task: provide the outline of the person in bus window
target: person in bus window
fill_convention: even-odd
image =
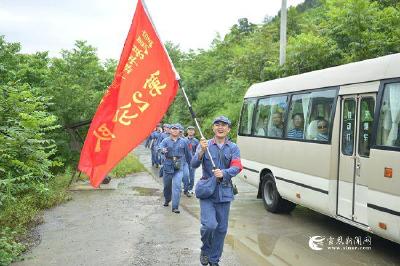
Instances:
[[[282,113],[280,112],[276,112],[272,114],[272,125],[268,130],[268,136],[271,137],[282,137],[283,133],[283,124]]]
[[[324,119],[322,119],[318,121],[317,126],[318,133],[317,134],[315,140],[324,141],[328,141],[328,122]]]
[[[266,125],[265,121],[267,121],[267,119],[265,118],[260,117],[258,120],[258,122],[256,128],[257,128],[256,133],[257,136],[266,136],[265,132]]]
[[[288,135],[287,133],[288,138],[298,139],[302,139],[304,138],[303,125],[304,121],[303,114],[301,113],[296,113],[292,115],[292,119],[294,127],[294,128],[288,131]]]

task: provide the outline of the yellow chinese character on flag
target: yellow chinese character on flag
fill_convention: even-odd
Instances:
[[[143,31],[142,34],[143,37],[148,44],[149,47],[151,48],[153,46],[153,42],[150,37],[146,31]]]
[[[136,113],[131,115],[128,115],[129,109],[131,108],[132,104],[130,103],[126,105],[120,107],[120,109],[124,109],[122,115],[119,116],[119,110],[120,112],[119,108],[116,112],[113,122],[118,122],[126,126],[128,126],[130,125],[132,121],[131,120],[136,118],[139,116]]]
[[[140,45],[144,50],[144,52],[147,56],[148,54],[148,48],[149,48],[148,44],[146,44],[140,36],[137,38],[137,40]]]
[[[136,64],[134,65],[138,66],[137,61],[136,63],[137,57],[135,57],[131,55],[130,57],[129,55],[128,62],[130,65]]]
[[[124,70],[124,72],[128,74],[130,74],[132,70],[132,66],[129,62],[125,65]]]
[[[104,123],[97,129],[98,130],[93,132],[97,139],[95,150],[95,152],[100,152],[101,150],[101,141],[107,141],[111,140],[115,138],[115,135],[108,129],[106,124]]]
[[[139,49],[135,44],[132,49],[133,52],[135,53],[136,57],[141,58],[139,59],[143,60],[145,55],[144,55],[143,51]]]
[[[160,80],[159,79],[160,72],[158,69],[157,71],[150,75],[150,76],[146,81],[143,87],[145,89],[149,89],[150,95],[154,97],[155,96],[158,94],[158,95],[162,95],[161,90],[165,89],[167,85],[165,84],[161,84]]]

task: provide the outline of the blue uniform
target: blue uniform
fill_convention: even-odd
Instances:
[[[195,173],[195,168],[194,168],[190,165],[188,165],[188,178],[186,181],[184,178],[184,191],[186,192],[190,190],[193,190]],[[194,137],[192,138],[186,137],[187,144],[192,155],[193,157],[195,153],[198,145],[199,145],[199,141]]]
[[[186,142],[183,138],[179,138],[175,141],[170,137],[166,138],[160,143],[159,148],[161,150],[165,148],[168,150],[164,153],[165,159],[163,165],[163,173],[164,193],[165,201],[170,203],[172,195],[172,209],[178,209],[179,205],[180,198],[181,192],[181,186],[183,174],[183,165],[190,163],[192,157],[190,153]],[[174,160],[180,161],[180,169],[174,169]]]
[[[145,145],[145,148],[149,148],[150,146],[151,139],[151,135],[147,137],[149,138],[146,139]]]
[[[210,262],[214,263],[218,263],[222,254],[224,241],[227,232],[229,215],[230,203],[234,198],[231,178],[237,175],[242,169],[239,149],[236,144],[226,139],[224,144],[220,146],[212,139],[208,141],[209,151],[217,168],[222,170],[223,174],[223,178],[221,182],[217,182],[217,186],[212,196],[208,199],[200,199],[201,219],[201,239],[203,244],[201,248],[202,252],[208,256]],[[200,161],[199,158],[199,153],[202,147],[199,145],[195,154],[192,159],[191,163],[192,167],[196,168],[202,165],[203,177],[209,178],[213,176],[213,167],[209,156],[206,151]]]
[[[169,133],[163,132],[162,132],[157,140],[156,145],[158,151],[160,150],[160,144],[164,139],[169,137],[170,135]],[[163,165],[165,159],[165,155],[158,152],[159,155],[159,163]],[[162,177],[163,175],[163,167],[160,168],[159,176]]]
[[[184,191],[185,195],[187,193],[189,189],[190,169],[190,162],[184,162],[183,167],[183,177],[182,179],[184,187]],[[189,149],[189,148],[187,140],[184,136],[182,139],[184,140]],[[189,150],[190,154],[191,153],[192,156],[192,154]]]
[[[152,158],[152,165],[159,165],[160,163],[160,162],[157,150],[157,141],[160,136],[161,132],[157,131],[153,131],[150,136],[149,138],[150,140],[150,146]]]

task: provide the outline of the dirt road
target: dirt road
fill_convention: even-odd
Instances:
[[[25,256],[25,261],[14,265],[199,265],[199,205],[197,199],[182,197],[181,206],[181,214],[177,215],[172,213],[170,208],[163,208],[161,181],[158,177],[158,169],[152,168],[149,150],[139,146],[134,152],[153,175],[142,173],[130,176],[125,179],[117,180],[97,191],[74,191],[72,201],[46,212],[44,217],[45,223],[38,228],[42,239],[41,243]],[[231,207],[229,227],[221,265],[350,265],[400,265],[399,245],[373,235],[370,250],[329,250],[330,246],[329,242],[325,243],[323,250],[313,250],[309,243],[310,237],[321,236],[334,240],[359,237],[366,238],[370,234],[306,208],[298,207],[289,215],[278,215],[266,212],[261,199],[256,199],[257,189],[235,177],[234,181],[238,187],[239,193]],[[196,173],[196,180],[202,174],[200,169]]]
[[[104,185],[98,190],[92,190],[86,185],[75,186],[76,191],[71,192],[73,200],[48,211],[44,215],[44,223],[37,228],[41,238],[40,244],[24,255],[24,260],[13,264],[18,266],[25,265],[131,265],[199,265],[199,249],[200,245],[199,232],[199,220],[181,208],[181,214],[172,213],[170,207],[163,207],[162,192],[161,184],[152,176],[148,173],[138,173],[123,179],[113,179],[109,185]],[[224,252],[222,265],[239,265],[231,249],[227,246]],[[191,202],[198,205],[197,200],[193,198]]]

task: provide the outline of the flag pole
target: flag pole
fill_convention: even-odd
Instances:
[[[195,122],[196,126],[198,129],[202,139],[204,136],[201,129],[191,105],[184,88],[181,83],[180,76],[178,72],[176,70],[169,55],[167,50],[163,44],[163,47],[167,55],[173,69],[175,73],[176,79],[178,80],[179,86],[181,89],[186,100],[190,112],[192,117]],[[150,21],[153,25],[153,28],[156,29],[155,27],[152,19],[149,12],[148,13],[147,7],[145,3],[145,0],[138,0],[141,1],[145,11],[148,16]],[[210,158],[213,168],[213,169],[217,169],[214,161],[208,148],[207,146],[207,152]],[[158,35],[157,31],[155,30],[156,33],[159,39],[161,40],[161,39]]]
[[[183,86],[182,85],[181,80],[178,80],[179,86],[181,89],[186,100],[189,110],[199,132],[202,139],[205,139],[200,126],[197,120],[197,118],[194,112],[191,104]],[[216,170],[216,166],[214,161],[212,157],[208,147],[207,148],[207,152],[211,161],[214,170],[215,168]]]

